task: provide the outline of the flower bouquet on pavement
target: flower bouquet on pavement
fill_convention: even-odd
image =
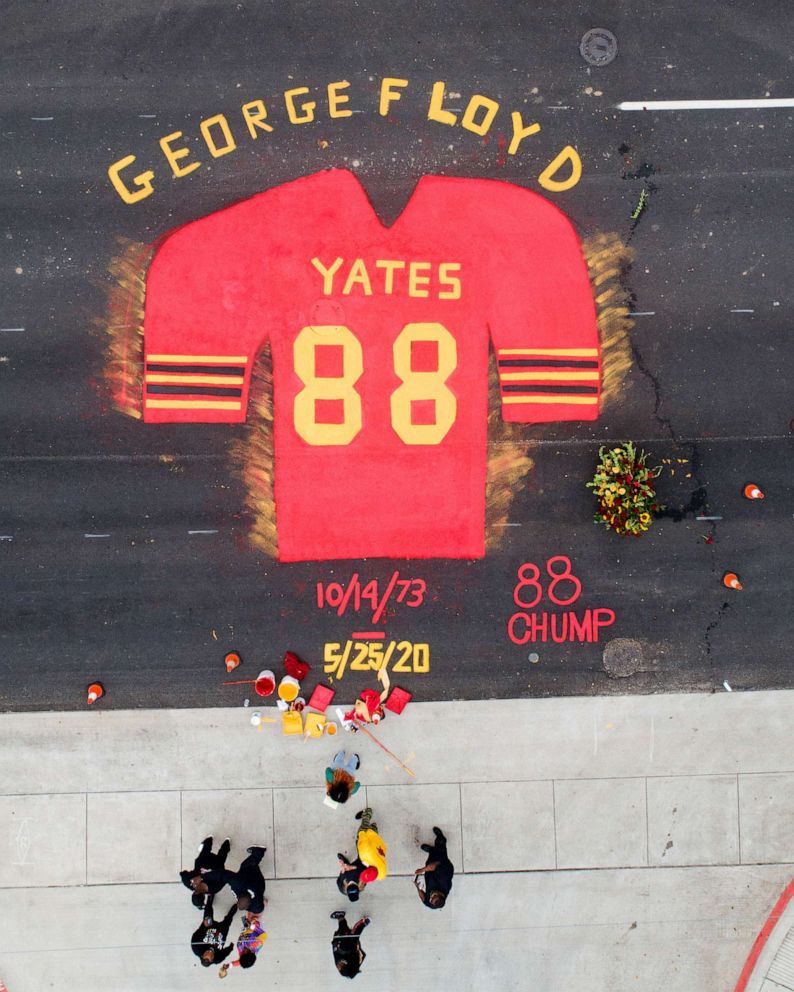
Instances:
[[[624,442],[614,447],[603,446],[599,450],[600,459],[593,480],[586,485],[594,490],[598,503],[594,520],[619,534],[639,536],[649,529],[653,514],[665,509],[657,503],[654,482],[662,467],[649,468],[647,464],[648,453],[636,449],[631,442]]]

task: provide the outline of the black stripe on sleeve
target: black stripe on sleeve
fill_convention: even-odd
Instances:
[[[597,394],[599,389],[595,386],[571,385],[554,385],[534,384],[526,384],[516,385],[510,384],[502,386],[503,392],[510,393],[539,394]]]
[[[553,368],[582,369],[598,369],[598,361],[556,360],[534,359],[509,359],[503,360],[501,359],[497,362],[500,368],[538,367]]]
[[[147,394],[195,395],[206,396],[220,396],[241,397],[242,391],[240,387],[218,387],[202,385],[169,385],[147,384]]]
[[[246,365],[233,366],[194,365],[179,364],[146,363],[146,371],[151,372],[182,373],[224,375],[243,375],[246,370]]]

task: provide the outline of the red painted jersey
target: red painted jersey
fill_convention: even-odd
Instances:
[[[504,420],[532,423],[597,418],[601,365],[594,304],[578,238],[566,217],[541,196],[504,182],[428,176],[421,180],[404,211],[390,228],[381,224],[356,177],[336,169],[291,182],[182,227],[166,239],[152,260],[145,287],[145,422],[244,422],[252,364],[268,341],[273,352],[275,489],[279,558],[286,561],[387,556],[471,558],[483,556],[489,338],[497,355]]]

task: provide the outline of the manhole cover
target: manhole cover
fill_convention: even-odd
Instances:
[[[587,63],[594,66],[604,66],[610,63],[615,59],[618,49],[617,39],[609,30],[602,28],[593,28],[586,32],[580,43],[580,54]]]
[[[643,651],[641,642],[636,640],[624,638],[618,638],[610,641],[606,644],[603,653],[603,666],[607,674],[613,677],[622,678],[629,677],[641,669],[643,660]]]

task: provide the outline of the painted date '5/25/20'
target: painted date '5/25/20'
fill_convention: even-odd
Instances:
[[[391,671],[395,673],[406,673],[425,674],[429,672],[430,662],[430,649],[427,643],[413,643],[408,641],[370,642],[347,640],[344,644],[332,642],[324,644],[324,672],[341,679],[348,665],[351,671],[373,671],[386,670],[393,660]]]

